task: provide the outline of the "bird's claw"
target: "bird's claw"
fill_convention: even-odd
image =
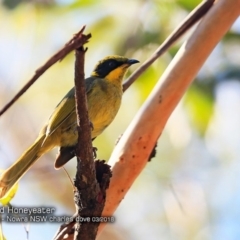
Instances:
[[[95,147],[92,147],[93,151],[93,156],[95,160],[97,156],[97,150],[99,150]]]

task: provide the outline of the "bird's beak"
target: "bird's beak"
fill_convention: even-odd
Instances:
[[[139,61],[134,59],[128,59],[127,64],[131,65],[135,64],[140,62]]]

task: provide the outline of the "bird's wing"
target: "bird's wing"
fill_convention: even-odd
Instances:
[[[52,134],[71,114],[75,114],[75,88],[72,88],[65,96],[60,102],[55,109],[53,113],[50,117],[48,123],[46,133],[47,136]],[[85,85],[87,94],[90,92],[94,81],[93,82],[94,78],[92,77],[85,79]]]

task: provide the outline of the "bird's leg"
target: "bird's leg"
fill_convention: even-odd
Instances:
[[[93,150],[93,158],[96,159],[97,155],[97,151],[98,149],[97,148],[93,146],[92,148]],[[92,132],[94,130],[94,126],[92,122],[90,120],[89,122]],[[93,138],[92,141],[94,140]]]

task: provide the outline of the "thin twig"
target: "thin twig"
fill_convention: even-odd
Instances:
[[[75,220],[74,221],[69,223],[63,224],[59,227],[58,231],[54,237],[53,240],[68,240],[72,239],[72,235],[74,234],[74,230]]]
[[[82,46],[88,41],[91,36],[91,34],[86,35],[82,34],[85,28],[85,26],[83,26],[81,30],[76,34],[74,36],[70,41],[66,43],[64,47],[55,54],[42,66],[36,70],[34,75],[12,99],[4,106],[0,112],[0,116],[5,112],[22,96],[24,92],[26,92],[35,81],[47,70],[54,64],[59,61],[60,61],[73,50]]]
[[[123,84],[123,91],[126,91],[131,85],[148,67],[157,59],[170,48],[170,46],[186,33],[192,26],[202,18],[211,7],[213,5],[214,1],[215,0],[205,0],[196,7],[179,26],[172,32],[169,36],[159,47],[152,55],[152,56],[143,63]]]
[[[71,177],[70,176],[68,172],[64,166],[62,167],[70,182],[74,190],[75,187]]]

